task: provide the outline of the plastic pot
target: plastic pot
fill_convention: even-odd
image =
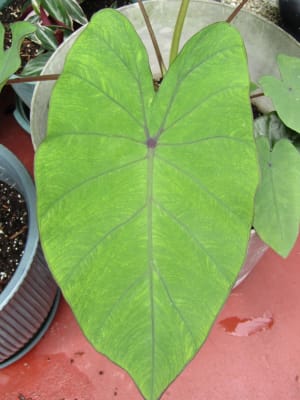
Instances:
[[[24,196],[27,206],[29,219],[28,224],[28,234],[23,256],[14,274],[0,296],[0,368],[6,367],[24,355],[35,345],[45,332],[54,316],[56,311],[59,299],[59,293],[58,288],[49,271],[40,247],[36,216],[36,200],[35,189],[31,178],[22,163],[4,146],[0,145],[0,180],[12,185]]]

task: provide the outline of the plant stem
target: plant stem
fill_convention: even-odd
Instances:
[[[262,92],[261,92],[254,94],[250,95],[250,99],[253,99],[259,97],[263,97],[264,95],[264,93]]]
[[[35,82],[42,81],[57,80],[60,75],[58,74],[52,74],[50,75],[31,76],[26,77],[22,77],[18,78],[10,79],[6,82],[7,85],[14,84],[22,83]]]
[[[248,1],[249,0],[242,0],[241,2],[234,10],[226,20],[226,22],[231,23],[232,21],[237,15],[244,6]]]
[[[181,4],[177,18],[173,35],[170,53],[170,58],[169,60],[170,66],[178,54],[179,44],[183,27],[188,7],[190,0],[181,0]]]
[[[158,43],[153,30],[149,17],[143,4],[142,0],[137,0],[139,6],[146,24],[149,33],[151,38],[152,44],[153,44],[156,55],[160,69],[162,77],[163,77],[166,71],[166,69]]]

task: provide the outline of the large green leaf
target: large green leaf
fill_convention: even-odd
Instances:
[[[300,115],[299,111],[300,107],[300,59],[295,57],[291,57],[282,54],[278,56],[278,64],[281,75],[281,81],[271,76],[266,76],[260,79],[260,83],[262,86],[265,94],[271,98],[277,112],[284,123],[290,128],[300,133]]]
[[[299,233],[300,213],[300,157],[299,153],[293,144],[288,139],[284,138],[288,132],[276,117],[272,115],[259,118],[255,123],[255,131],[257,138],[257,145],[262,178],[256,194],[255,205],[254,227],[261,238],[278,253],[284,257],[288,255],[294,245]]]
[[[252,219],[254,195],[258,180],[256,152],[252,131],[252,117],[249,99],[249,81],[245,51],[239,33],[230,24],[220,23],[209,26],[190,40],[169,69],[158,92],[154,91],[146,50],[130,23],[117,11],[105,10],[97,13],[72,48],[63,73],[56,85],[50,104],[48,136],[37,152],[35,169],[38,197],[38,212],[42,242],[51,269],[85,334],[96,349],[127,370],[147,399],[156,399],[192,358],[203,343],[234,282],[245,257]]]

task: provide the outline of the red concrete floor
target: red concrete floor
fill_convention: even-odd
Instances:
[[[226,303],[205,344],[194,359],[163,395],[161,400],[300,400],[300,393],[300,238],[289,257],[285,261],[269,250],[251,275],[238,288],[234,290]],[[141,400],[141,396],[128,375],[101,355],[95,352],[82,334],[66,302],[61,300],[58,312],[49,330],[33,350],[16,363],[0,371],[0,400]],[[12,115],[8,113],[7,107],[14,99],[9,91],[2,94],[0,105],[0,142],[14,151],[31,171],[33,154],[29,135],[19,128]]]

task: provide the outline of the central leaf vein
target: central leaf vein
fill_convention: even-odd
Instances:
[[[149,147],[148,152],[148,160],[147,183],[147,231],[148,243],[147,247],[148,253],[148,269],[149,291],[150,310],[151,320],[151,333],[150,331],[151,339],[151,371],[152,371],[150,389],[152,396],[155,391],[155,379],[154,375],[156,370],[156,358],[155,339],[156,332],[155,321],[155,311],[154,288],[154,270],[153,247],[153,186],[154,164],[154,157],[155,151]]]

